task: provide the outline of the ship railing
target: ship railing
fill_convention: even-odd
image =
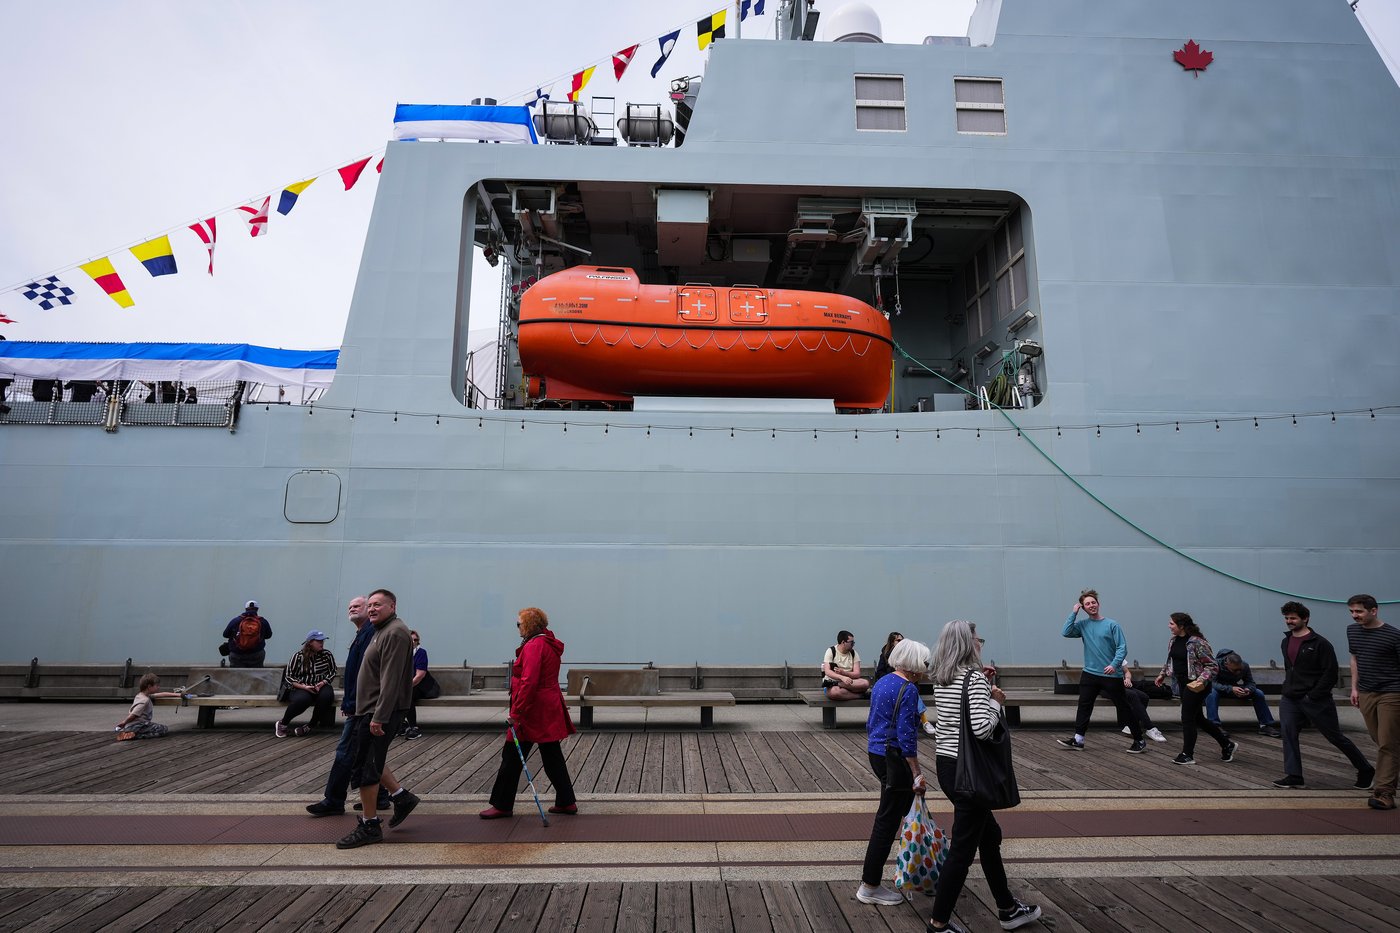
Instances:
[[[87,426],[101,426],[110,432],[124,426],[211,427],[231,429],[236,425],[240,407],[245,404],[310,405],[324,392],[322,387],[276,385],[241,381],[182,381],[155,379],[85,380],[51,380],[0,376],[0,424]]]

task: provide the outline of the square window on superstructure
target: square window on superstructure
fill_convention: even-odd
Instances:
[[[1000,78],[987,78],[956,77],[954,81],[957,132],[968,134],[993,135],[1006,135],[1004,88]]]
[[[857,130],[866,131],[903,132],[907,130],[904,77],[891,75],[855,75],[855,113]]]

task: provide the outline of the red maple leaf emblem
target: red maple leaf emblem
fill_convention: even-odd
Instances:
[[[1186,70],[1193,72],[1193,77],[1198,76],[1199,72],[1204,70],[1213,62],[1213,53],[1202,49],[1194,40],[1188,40],[1181,49],[1174,51],[1173,56],[1174,60]]]

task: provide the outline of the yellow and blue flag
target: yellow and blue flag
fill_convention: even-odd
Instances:
[[[178,273],[176,261],[170,243],[168,235],[156,238],[133,247],[129,249],[153,277]]]
[[[296,203],[299,195],[315,181],[315,177],[286,186],[281,193],[277,210],[281,214],[288,215]]]

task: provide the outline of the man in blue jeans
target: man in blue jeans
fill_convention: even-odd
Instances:
[[[353,716],[356,702],[358,672],[366,649],[374,634],[374,627],[369,625],[365,597],[357,596],[348,603],[347,611],[350,622],[355,625],[357,632],[347,653],[343,676],[344,685],[341,712],[346,719],[327,782],[324,799],[305,808],[314,817],[344,815],[351,772],[350,746],[353,733]],[[388,793],[381,788],[379,802],[382,809],[389,809]]]
[[[1264,693],[1254,681],[1251,670],[1238,653],[1227,651],[1216,653],[1220,663],[1218,673],[1211,683],[1211,689],[1205,698],[1204,711],[1207,719],[1219,727],[1220,723],[1218,708],[1221,699],[1247,700],[1252,703],[1258,723],[1259,734],[1275,738],[1280,737],[1280,731]]]

